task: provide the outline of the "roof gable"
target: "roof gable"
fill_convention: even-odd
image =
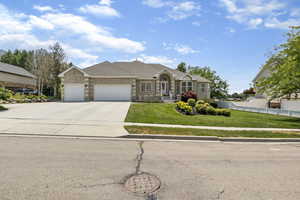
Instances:
[[[73,66],[69,68],[63,72],[58,75],[58,77],[64,77],[65,74],[73,69],[77,70],[82,73],[83,73],[84,76],[90,76],[88,74],[79,68],[75,66]]]
[[[13,65],[8,64],[0,62],[0,71],[3,72],[4,72],[17,75],[22,76],[33,78],[36,78],[33,74],[24,69],[24,68]]]

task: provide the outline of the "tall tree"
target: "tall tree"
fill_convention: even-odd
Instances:
[[[59,43],[56,43],[52,46],[50,46],[50,50],[52,61],[52,68],[51,66],[52,77],[54,92],[54,96],[59,97],[60,97],[61,93],[60,88],[61,81],[59,77],[58,76],[61,72],[65,71],[69,66],[65,61],[66,57],[66,55]]]
[[[183,72],[186,72],[187,70],[187,64],[185,62],[181,62],[177,67],[176,70]]]
[[[30,57],[31,56],[33,52],[32,51],[20,50],[17,49],[13,52],[9,50],[3,54],[0,58],[0,61],[5,63],[10,64],[21,67],[31,72],[32,72],[32,66],[27,62]]]
[[[300,93],[300,26],[296,27],[291,27],[291,30],[287,34],[287,41],[276,48],[274,52],[267,61],[263,67],[270,70],[271,74],[269,77],[265,77],[258,81],[257,85],[259,89],[259,92],[264,92],[269,96],[270,100],[281,97],[285,96],[289,96],[294,93]]]
[[[210,85],[211,89],[211,97],[220,99],[225,98],[228,96],[228,92],[229,84],[219,76],[217,75],[216,71],[213,70],[209,67],[190,67],[189,69],[189,73],[195,75],[199,75],[211,81]]]

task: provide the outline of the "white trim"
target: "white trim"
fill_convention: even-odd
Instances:
[[[81,74],[82,72],[85,77],[89,77],[89,75],[81,69],[75,66],[73,66],[69,68],[63,72],[58,75],[58,77],[62,78],[63,76],[64,78],[65,73],[69,72],[70,70],[75,69],[81,72]]]
[[[193,80],[183,80],[184,81],[181,81],[180,85],[181,91],[182,94],[183,90],[183,86],[182,86],[184,82],[187,83],[191,82],[192,84],[192,89],[190,90],[194,91],[194,87]],[[190,86],[186,85],[185,88],[188,88]],[[187,92],[186,90],[185,92]]]

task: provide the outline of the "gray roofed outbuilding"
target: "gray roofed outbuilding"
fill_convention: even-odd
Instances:
[[[8,64],[0,62],[0,71],[21,76],[33,78],[37,78],[35,76],[26,70],[24,68]]]

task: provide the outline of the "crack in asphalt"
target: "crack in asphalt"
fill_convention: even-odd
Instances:
[[[142,141],[138,143],[139,151],[140,151],[137,156],[136,158],[137,162],[135,174],[138,175],[136,174],[140,174],[142,173],[140,169],[141,168],[141,164],[143,159],[144,149],[143,147],[144,141]]]
[[[116,185],[123,184],[121,183],[116,182],[112,182],[110,183],[105,183],[95,184],[89,185],[81,184],[80,182],[80,185],[76,187],[73,188],[92,188],[101,186]]]

